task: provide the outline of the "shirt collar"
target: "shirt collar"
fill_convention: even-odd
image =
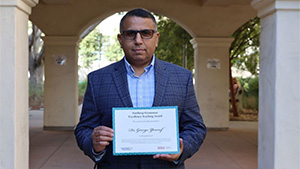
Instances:
[[[124,57],[126,70],[127,72],[127,74],[132,75],[134,75],[135,71],[134,70],[130,64],[127,60],[126,57]],[[149,66],[148,64],[148,66],[144,68],[146,74],[151,68],[154,68],[155,56],[155,54],[153,54],[152,60],[150,64]]]

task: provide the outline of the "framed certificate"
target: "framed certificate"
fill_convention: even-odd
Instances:
[[[113,128],[114,132],[113,145],[113,155],[117,156],[120,155],[143,155],[166,154],[178,154],[180,151],[178,119],[178,109],[176,105],[171,107],[160,107],[126,108],[113,108]]]

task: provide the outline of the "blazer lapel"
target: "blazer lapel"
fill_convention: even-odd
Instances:
[[[117,63],[114,69],[114,70],[113,74],[112,74],[115,85],[117,89],[117,91],[125,107],[133,107],[133,106],[129,92],[127,80],[127,72],[126,74],[125,62],[123,58],[122,60]]]
[[[165,91],[167,85],[168,77],[168,73],[167,68],[163,63],[163,62],[158,59],[156,59],[155,62],[155,67],[154,65],[155,71],[155,94],[154,99],[153,106],[160,106],[162,102]]]

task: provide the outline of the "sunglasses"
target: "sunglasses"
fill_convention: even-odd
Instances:
[[[142,30],[126,30],[121,32],[121,35],[127,40],[134,40],[136,38],[137,34],[138,33],[139,33],[142,39],[150,39],[152,38],[154,33],[158,31],[156,31],[151,29],[144,29]]]

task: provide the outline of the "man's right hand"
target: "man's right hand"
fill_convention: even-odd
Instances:
[[[109,145],[109,141],[112,141],[113,139],[114,133],[113,129],[110,128],[105,126],[99,126],[95,128],[94,129],[92,135],[93,145],[94,151],[97,153],[102,151],[106,148],[105,147]]]

